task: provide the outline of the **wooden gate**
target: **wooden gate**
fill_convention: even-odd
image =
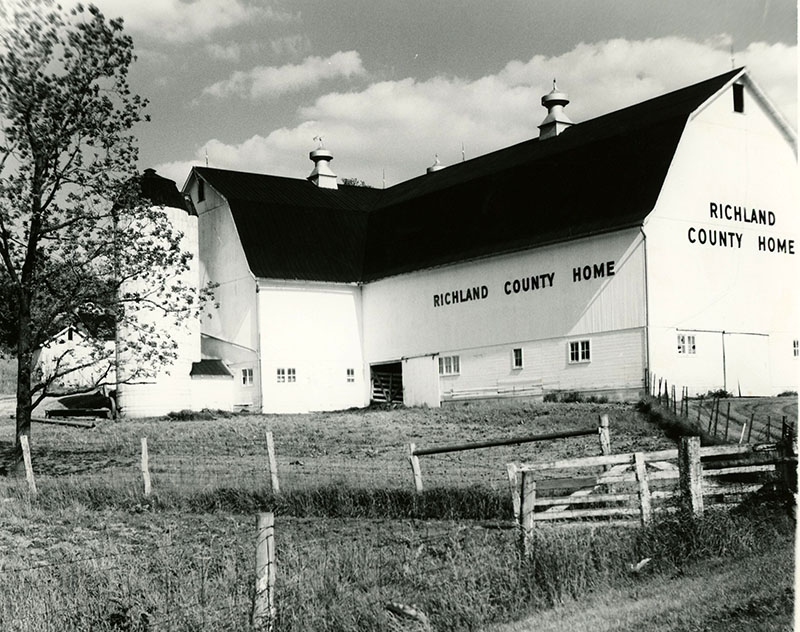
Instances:
[[[372,390],[371,398],[373,402],[382,403],[403,403],[403,395],[402,366],[400,362],[395,363],[371,366]]]

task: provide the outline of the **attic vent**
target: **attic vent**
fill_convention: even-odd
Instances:
[[[740,113],[744,113],[744,86],[741,84],[733,84],[733,106],[734,112]]]
[[[198,177],[197,188],[197,196],[198,202],[202,202],[205,200],[205,196],[204,181]]]

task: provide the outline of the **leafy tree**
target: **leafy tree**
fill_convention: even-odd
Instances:
[[[363,180],[358,178],[352,177],[346,177],[341,179],[341,183],[344,185],[355,186],[369,188],[374,188],[369,185]]]
[[[66,10],[48,0],[36,0],[14,8],[0,9],[0,286],[13,315],[5,314],[18,363],[17,378],[16,440],[30,433],[31,412],[57,381],[75,370],[97,367],[96,384],[112,383],[115,352],[97,338],[80,358],[68,351],[57,358],[48,372],[33,370],[34,351],[56,331],[87,318],[117,325],[117,351],[125,362],[125,381],[144,379],[175,358],[176,345],[163,321],[166,314],[176,325],[197,312],[197,292],[181,275],[188,269],[190,254],[181,249],[181,234],[172,227],[164,211],[142,201],[136,168],[137,148],[132,128],[144,119],[145,100],[130,92],[127,73],[134,58],[132,39],[123,32],[122,19],[107,20],[94,5]]]

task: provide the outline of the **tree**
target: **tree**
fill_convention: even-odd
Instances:
[[[341,185],[357,186],[358,187],[373,188],[364,181],[358,178],[352,177],[346,177],[341,179]]]
[[[182,279],[191,255],[181,249],[181,234],[172,227],[164,211],[141,200],[137,167],[137,148],[132,128],[143,119],[146,100],[130,92],[127,73],[134,58],[132,39],[123,32],[122,19],[107,20],[95,6],[64,10],[50,0],[37,0],[0,14],[0,287],[10,300],[17,369],[16,441],[29,434],[31,413],[56,381],[73,371],[98,367],[96,385],[113,382],[113,353],[98,337],[84,356],[64,353],[47,373],[33,370],[33,352],[55,332],[89,317],[94,323],[113,320],[120,342],[116,350],[126,362],[125,380],[135,380],[154,374],[158,366],[175,360],[175,344],[161,318],[168,315],[175,326],[198,311],[197,290]]]

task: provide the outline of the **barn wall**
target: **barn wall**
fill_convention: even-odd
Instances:
[[[672,383],[690,386],[692,393],[721,388],[744,395],[768,395],[797,386],[799,359],[793,356],[792,341],[798,338],[798,251],[800,247],[797,165],[792,146],[752,92],[745,90],[745,113],[734,113],[732,92],[729,88],[688,123],[656,207],[643,228],[647,235],[651,368]],[[677,335],[695,335],[696,354],[678,353]],[[766,223],[746,222],[753,210],[765,212]],[[742,207],[742,218],[738,220],[733,207]],[[785,252],[777,252],[777,239],[785,246]],[[769,249],[770,238],[776,244],[773,253]],[[767,242],[759,247],[759,238]]]
[[[234,386],[235,378],[225,377],[216,377],[202,376],[191,379],[192,405],[191,409],[199,411],[204,409],[217,410],[224,410],[228,411],[233,409],[234,401]]]
[[[499,257],[417,272],[370,283],[363,288],[365,347],[368,364],[427,354],[460,355],[463,363],[458,377],[441,377],[441,391],[494,387],[504,382],[542,383],[563,389],[641,388],[644,371],[644,259],[639,230],[633,229]],[[591,338],[592,356],[590,363],[568,363],[568,341]],[[520,370],[511,369],[511,348],[524,346],[525,366]],[[587,265],[596,278],[576,280],[573,274],[577,268],[582,274]],[[530,289],[530,276],[538,278],[539,288],[522,291],[522,279]]]
[[[361,312],[361,289],[355,286],[317,283],[284,283],[261,280],[258,294],[261,349],[263,408],[264,412],[303,412],[319,410],[334,410],[368,405],[368,379],[363,359]],[[284,380],[278,381],[278,369],[285,369]],[[347,369],[353,369],[352,381],[348,381]],[[289,379],[289,369],[294,369],[294,382]]]
[[[230,366],[234,376],[234,404],[256,408],[261,404],[260,382],[258,378],[258,330],[256,298],[256,282],[251,272],[241,245],[236,227],[227,203],[211,186],[205,185],[205,201],[195,201],[199,216],[199,234],[201,254],[200,281],[202,287],[209,282],[217,284],[214,290],[215,305],[209,306],[201,321],[203,338],[203,353],[205,357],[222,359]],[[242,384],[241,369],[253,369],[254,381],[252,386]],[[196,180],[192,179],[187,190],[193,200],[197,200]]]

